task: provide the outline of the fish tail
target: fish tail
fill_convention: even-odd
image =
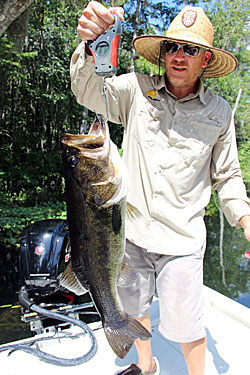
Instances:
[[[149,340],[151,337],[151,335],[145,327],[133,317],[125,313],[123,320],[114,323],[104,322],[103,327],[104,325],[104,331],[108,341],[111,347],[115,353],[119,358],[124,358],[132,346],[135,340],[138,338],[142,340]]]

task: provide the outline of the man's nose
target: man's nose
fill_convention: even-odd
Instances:
[[[185,54],[184,54],[182,49],[180,47],[175,55],[175,59],[179,60],[183,60],[185,58]]]

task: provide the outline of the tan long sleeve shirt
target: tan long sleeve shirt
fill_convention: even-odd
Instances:
[[[169,93],[166,87],[164,75],[159,78],[134,73],[131,73],[107,79],[109,110],[109,119],[124,126],[123,156],[128,168],[131,186],[127,196],[128,202],[137,208],[139,215],[128,215],[126,223],[126,238],[150,252],[174,255],[183,255],[190,254],[199,249],[205,241],[206,231],[203,219],[206,205],[210,202],[211,184],[218,190],[222,208],[230,224],[237,227],[240,217],[250,213],[249,201],[241,175],[238,159],[234,125],[231,109],[226,101],[203,86],[202,81],[196,94],[191,94],[182,99],[178,99]],[[94,111],[106,115],[105,104],[102,94],[103,79],[95,74],[92,57],[86,55],[82,42],[72,56],[71,71],[72,89],[79,103]]]

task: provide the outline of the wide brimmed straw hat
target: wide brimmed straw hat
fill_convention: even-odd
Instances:
[[[165,57],[163,54],[159,62],[162,41],[173,41],[187,43],[205,48],[208,50],[212,51],[213,55],[208,65],[203,74],[203,77],[211,78],[224,76],[232,72],[236,69],[238,63],[236,58],[229,52],[219,48],[213,47],[213,35],[214,37],[213,27],[209,19],[204,12],[202,8],[198,7],[186,6],[181,11],[174,19],[171,23],[167,31],[165,36],[149,35],[136,37],[133,42],[134,46],[138,53],[150,62],[157,65],[160,64],[164,69],[165,65]]]

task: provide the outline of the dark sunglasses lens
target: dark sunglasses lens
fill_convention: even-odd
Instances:
[[[181,45],[175,42],[166,42],[164,43],[165,53],[174,54],[176,54],[178,51],[180,47],[181,47],[185,55],[190,56],[198,56],[200,53],[201,48],[197,46],[193,46],[188,44]]]
[[[185,45],[184,44],[183,49],[184,54],[185,54],[189,56],[198,56],[200,52],[200,47],[197,46]]]
[[[165,48],[165,52],[168,53],[173,54],[177,53],[178,49],[178,44],[176,43],[169,42],[165,42],[164,44]]]

